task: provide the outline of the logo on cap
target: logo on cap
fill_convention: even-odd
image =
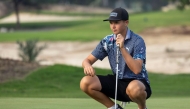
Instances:
[[[110,16],[117,17],[117,13],[116,12],[112,12],[111,11]]]

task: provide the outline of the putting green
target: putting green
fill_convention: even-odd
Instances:
[[[73,98],[0,98],[0,109],[106,109],[106,108],[97,102],[91,99]],[[147,105],[149,109],[189,109],[190,105],[190,98],[182,98],[176,97],[178,98],[151,98],[147,100]],[[130,103],[129,105],[128,103],[126,109],[137,109],[137,105],[134,103]]]

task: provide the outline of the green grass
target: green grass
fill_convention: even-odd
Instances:
[[[51,15],[55,15],[64,16],[62,15],[67,16],[107,16],[107,14],[105,13],[90,13],[86,12],[88,13],[80,12],[59,12],[44,10],[41,10],[37,11],[29,11],[30,13],[41,14]],[[24,10],[23,12],[25,12]]]
[[[109,23],[107,22],[103,22],[102,20],[108,17],[106,16],[89,16],[93,18],[90,19],[77,21],[55,22],[33,23],[22,23],[21,26],[26,31],[19,31],[7,33],[0,33],[0,42],[14,41],[18,40],[22,40],[38,38],[39,40],[48,41],[58,41],[62,40],[63,41],[67,40],[74,41],[78,40],[81,41],[86,41],[99,40],[106,36],[107,35],[112,33],[109,27]],[[158,27],[164,27],[178,25],[190,25],[190,10],[178,11],[180,10],[173,10],[175,11],[163,12],[154,12],[135,14],[131,14],[129,20],[130,18],[129,28],[134,31],[134,32],[139,33],[147,28]],[[10,28],[14,27],[15,24],[0,24],[0,27],[5,27]],[[43,29],[45,28],[55,28],[52,30],[40,30],[38,29]],[[31,30],[27,31],[26,30],[30,29]]]
[[[42,97],[49,98],[47,97],[60,98],[88,98],[88,96],[86,95],[80,90],[79,85],[81,79],[84,75],[83,73],[83,69],[79,67],[75,67],[63,65],[53,65],[55,66],[50,66],[43,68],[40,69],[32,73],[24,79],[22,80],[16,80],[0,84],[0,97]],[[163,74],[157,74],[149,73],[149,76],[153,93],[152,96],[153,98],[158,97],[190,97],[190,87],[189,89],[190,84],[189,82],[190,74],[169,75]],[[111,71],[106,69],[100,69],[96,68],[96,70],[97,74],[101,74],[105,75],[111,73]]]
[[[1,109],[105,109],[105,107],[92,99],[79,99],[71,98],[73,99],[61,98],[0,98],[0,103]],[[184,98],[178,97],[180,98],[152,98],[147,100],[147,105],[148,109],[189,109],[190,105],[189,98]],[[131,104],[127,104],[126,109],[137,109],[137,105],[134,103],[129,103]]]
[[[52,41],[69,40],[76,41],[74,40],[87,41],[98,40],[102,38],[106,35],[109,34],[110,34],[109,26],[108,22],[104,22],[99,19],[95,18],[96,19],[91,19],[83,21],[77,21],[59,22],[54,22],[36,23],[26,23],[21,25],[23,25],[22,27],[26,29],[25,31],[19,31],[8,33],[0,33],[1,34],[0,38],[0,42],[14,41],[19,40],[34,39],[36,38],[40,40],[47,41]],[[53,28],[57,28],[52,30],[41,31],[38,29],[43,28],[49,28],[47,27]],[[11,24],[6,24],[10,27],[14,25]],[[32,32],[31,30],[28,31],[26,30],[32,28]],[[96,31],[101,31],[99,32],[94,32]],[[100,29],[103,28],[103,31]],[[105,28],[102,27],[104,26]]]
[[[162,27],[175,26],[190,25],[190,14],[188,14],[190,11],[190,10],[181,11],[177,10],[172,10],[174,11],[164,12],[154,12],[138,14],[135,14],[130,17],[130,28],[134,29],[137,32],[139,32],[147,28],[158,27]]]

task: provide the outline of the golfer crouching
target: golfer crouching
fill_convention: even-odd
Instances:
[[[83,69],[84,67],[84,72],[85,76],[81,79],[80,86],[81,90],[88,94],[92,98],[99,102],[109,109],[124,109],[120,105],[115,103],[112,99],[116,99],[123,102],[135,102],[139,109],[147,109],[146,104],[146,100],[150,97],[152,92],[151,89],[147,71],[145,67],[146,61],[146,46],[144,41],[142,37],[136,34],[128,28],[129,21],[129,17],[128,13],[125,9],[121,8],[115,8],[110,14],[109,18],[103,21],[109,21],[111,30],[112,30],[113,34],[105,36],[92,52],[82,63]],[[98,60],[103,60],[107,55],[110,65],[113,74],[109,74],[105,76],[103,75],[96,75],[95,71],[92,65]],[[117,54],[117,45],[119,45],[119,54]],[[116,64],[116,59],[118,56],[118,64]],[[118,77],[115,76],[118,75]]]

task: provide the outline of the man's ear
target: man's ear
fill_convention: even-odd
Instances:
[[[129,22],[127,19],[125,22],[126,27],[127,25],[128,27]]]

